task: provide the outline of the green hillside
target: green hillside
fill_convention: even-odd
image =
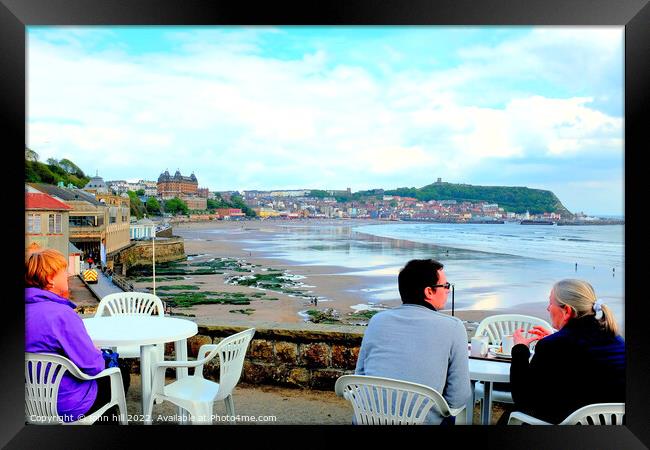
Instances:
[[[65,185],[72,184],[80,188],[84,187],[89,182],[90,178],[86,176],[82,170],[71,161],[67,159],[58,160],[51,158],[47,160],[47,163],[38,162],[38,154],[27,148],[25,150],[25,182],[35,182],[51,184],[55,185],[62,181]]]
[[[393,195],[416,198],[423,201],[436,200],[455,200],[459,202],[466,201],[474,202],[483,201],[491,203],[496,203],[507,212],[523,213],[528,211],[532,214],[548,213],[552,212],[572,216],[553,192],[549,191],[524,187],[490,186],[479,186],[441,182],[437,182],[420,188],[401,188],[385,191],[385,195]]]

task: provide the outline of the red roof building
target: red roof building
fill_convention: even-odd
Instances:
[[[25,192],[25,244],[27,249],[33,246],[58,250],[64,255],[69,255],[69,213],[73,208],[45,193],[33,193]]]
[[[71,210],[72,208],[64,203],[44,193],[25,193],[25,210],[41,210],[58,211]]]

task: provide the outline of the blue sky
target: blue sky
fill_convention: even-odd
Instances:
[[[218,190],[317,188],[358,190],[374,188],[421,187],[441,177],[444,181],[473,184],[519,186],[552,190],[571,211],[622,216],[624,203],[623,78],[623,27],[231,27],[151,27],[28,27],[28,144],[44,161],[49,157],[71,159],[89,174],[97,172],[107,180],[156,179],[164,169],[196,174],[200,186]]]

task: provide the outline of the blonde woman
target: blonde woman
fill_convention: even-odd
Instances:
[[[515,330],[510,379],[515,409],[552,423],[559,423],[576,409],[592,403],[625,402],[625,351],[623,338],[619,335],[615,318],[611,310],[597,298],[592,286],[583,280],[566,279],[556,283],[550,291],[548,309],[552,326],[559,331],[554,333],[541,327],[534,327],[526,337],[523,329]],[[529,361],[530,355],[529,344],[537,340],[534,357]]]

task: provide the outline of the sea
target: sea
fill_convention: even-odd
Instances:
[[[525,313],[545,318],[550,290],[554,282],[567,278],[578,278],[592,283],[598,297],[612,309],[620,326],[624,328],[624,291],[625,265],[623,225],[592,225],[570,226],[546,225],[522,225],[518,223],[488,224],[397,223],[368,225],[327,225],[311,226],[307,223],[289,224],[278,234],[244,242],[258,254],[261,248],[268,257],[288,260],[297,265],[338,266],[342,275],[354,275],[368,282],[356,288],[359,298],[371,305],[382,304],[390,307],[400,304],[396,275],[408,260],[418,258],[434,258],[442,263],[448,279],[455,287],[446,307],[456,310],[493,310],[504,313]]]

